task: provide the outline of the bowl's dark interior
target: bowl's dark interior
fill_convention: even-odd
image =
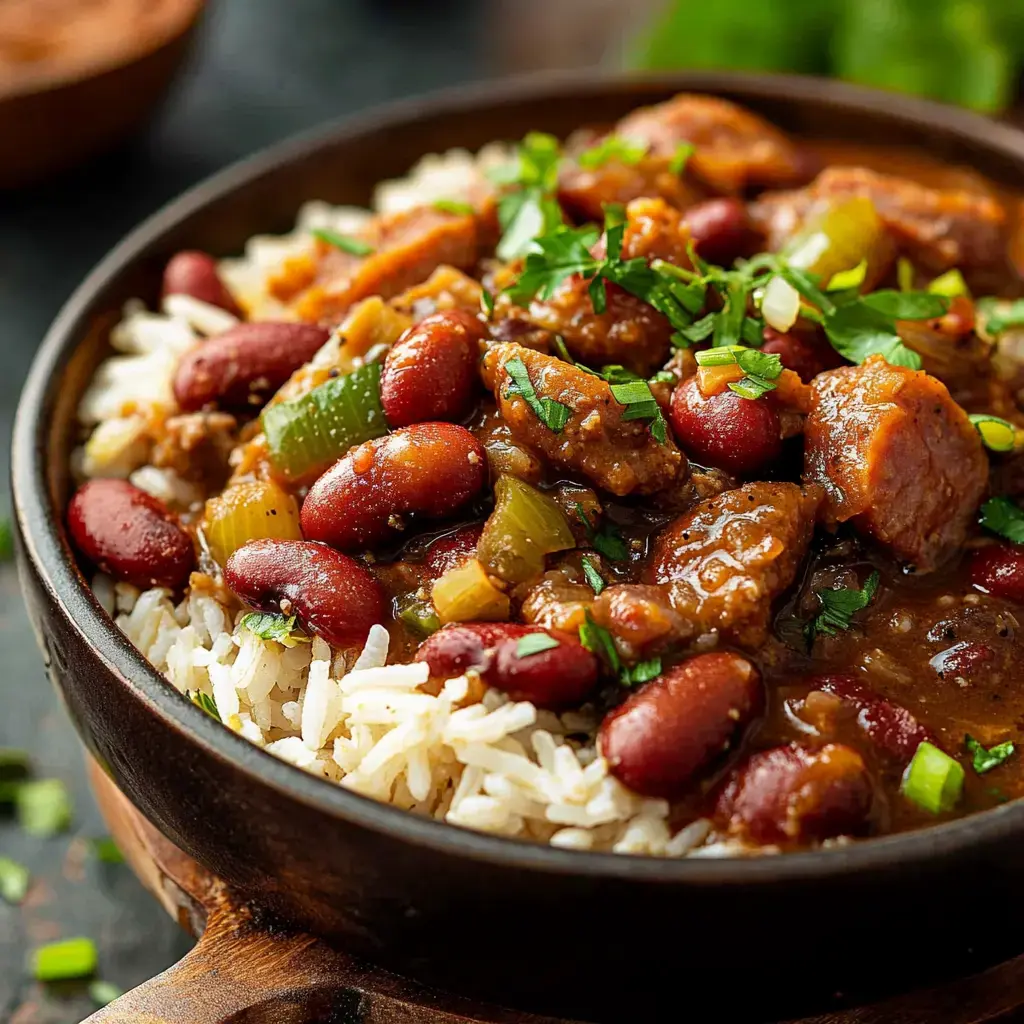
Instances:
[[[800,932],[752,951],[784,996],[791,982],[775,968],[801,969],[817,994],[842,985],[900,981],[919,969],[941,970],[945,961],[928,942],[928,963],[916,964],[906,945],[935,927],[952,958],[979,939],[972,922],[979,909],[1005,904],[1008,884],[1019,882],[1013,838],[1024,830],[1024,809],[1014,805],[929,831],[818,853],[740,862],[666,862],[574,854],[476,836],[380,807],[276,761],[215,724],[159,680],[98,610],[73,567],[60,522],[70,485],[68,466],[77,400],[106,346],[106,334],[128,297],[156,300],[162,264],[178,248],[202,248],[221,255],[238,252],[250,235],[287,230],[303,200],[364,204],[378,180],[403,174],[423,153],[517,137],[534,128],[562,135],[583,124],[605,122],[684,88],[714,92],[745,104],[797,135],[919,147],[942,159],[974,166],[997,181],[1014,185],[1024,173],[1024,136],[967,114],[812,80],[748,78],[710,74],[647,82],[560,78],[462,92],[401,107],[280,148],[216,177],[153,218],[107,259],[68,305],[40,353],[19,412],[14,453],[15,498],[22,540],[22,570],[32,616],[50,668],[88,745],[131,798],[173,841],[278,916],[321,931],[419,976],[581,1014],[608,1003],[590,980],[611,974],[625,1006],[642,990],[655,1000],[678,988],[679,962],[720,968],[744,929],[771,930],[801,921]],[[535,968],[511,982],[508,964],[523,964],[527,948]],[[541,921],[557,922],[572,933],[566,940]],[[996,945],[1010,933],[991,928]]]

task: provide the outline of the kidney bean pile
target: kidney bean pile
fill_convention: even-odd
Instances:
[[[603,716],[597,740],[612,774],[637,793],[671,800],[675,825],[706,815],[718,834],[757,847],[788,849],[912,828],[990,807],[1024,793],[1021,604],[1024,600],[1024,471],[1022,243],[1017,201],[974,173],[903,152],[796,141],[750,112],[711,97],[684,95],[564,142],[531,134],[499,186],[483,180],[464,197],[373,219],[357,239],[322,231],[267,284],[287,312],[279,321],[249,321],[208,254],[182,251],[166,264],[164,294],[185,294],[242,318],[182,356],[172,386],[178,408],[160,458],[190,475],[208,501],[173,511],[124,480],[91,479],[67,508],[68,532],[83,557],[118,580],[179,593],[205,576],[282,629],[318,635],[340,650],[357,650],[375,622],[390,628],[393,660],[427,662],[432,685],[465,672],[511,697],[558,711],[590,704]]]

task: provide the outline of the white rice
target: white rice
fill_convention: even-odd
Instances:
[[[356,792],[454,825],[549,843],[560,848],[676,857],[727,852],[721,843],[706,847],[712,825],[700,819],[672,835],[668,803],[635,795],[612,777],[595,741],[597,719],[585,709],[558,716],[488,689],[478,703],[467,703],[471,680],[450,678],[435,696],[420,690],[427,677],[426,664],[387,665],[389,634],[375,625],[352,665],[319,638],[289,647],[254,636],[211,593],[190,590],[177,606],[163,589],[141,591],[98,574],[93,591],[129,639],[179,691],[211,696],[225,725],[278,758]],[[74,462],[81,476],[121,476],[179,509],[194,506],[203,496],[173,472],[147,464],[152,450],[151,426],[176,412],[171,382],[180,355],[203,338],[234,324],[231,314],[184,296],[170,296],[157,314],[131,303],[110,338],[115,353],[100,366],[81,403],[78,415],[88,435]],[[248,242],[243,257],[221,263],[223,277],[255,319],[287,315],[265,292],[267,274],[310,245],[310,227],[327,227],[347,233],[360,229],[370,212],[309,202],[301,209],[296,230],[284,237],[257,236]],[[405,181],[382,183],[376,197],[377,208],[391,212],[437,198],[457,198],[480,179],[480,164],[508,159],[507,149],[493,146],[477,159],[462,151],[425,159]]]

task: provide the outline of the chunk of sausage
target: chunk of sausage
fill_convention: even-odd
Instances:
[[[751,218],[768,237],[770,249],[781,249],[811,211],[829,200],[860,196],[870,199],[897,247],[919,267],[933,274],[956,267],[966,271],[1001,263],[1006,257],[1007,210],[993,197],[977,191],[931,188],[903,178],[881,174],[861,167],[829,167],[807,189],[764,196],[750,206]]]
[[[701,503],[695,510],[675,520],[657,537],[644,578],[647,584],[660,584],[680,624],[674,628],[680,638],[717,630],[737,645],[754,649],[766,638],[772,602],[793,583],[810,543],[821,494],[818,488],[800,489],[796,484],[757,482],[732,490]],[[629,626],[614,587],[603,592],[595,606],[595,618],[617,633]]]
[[[624,419],[626,407],[617,403],[607,382],[562,360],[510,343],[493,346],[484,359],[483,370],[484,384],[495,392],[501,414],[515,438],[535,449],[556,465],[582,472],[600,486],[616,495],[650,494],[669,486],[686,467],[686,460],[669,437],[664,445],[654,439],[644,421]],[[571,410],[563,429],[557,433],[544,424],[517,389],[505,366],[515,357],[522,361],[538,398],[555,401]]]
[[[630,140],[646,142],[650,156],[672,157],[683,143],[691,143],[695,148],[686,165],[686,173],[721,193],[734,193],[751,186],[784,188],[807,179],[808,161],[798,148],[778,129],[757,115],[727,100],[701,95],[681,94],[666,102],[633,111],[617,124],[615,133]]]
[[[430,205],[375,218],[359,238],[372,249],[367,255],[352,254],[321,240],[317,240],[314,253],[290,259],[267,284],[274,296],[291,307],[299,319],[329,325],[337,324],[352,304],[373,294],[388,299],[423,281],[443,263],[459,268],[469,268],[476,262],[478,251],[478,223],[473,215],[446,213]]]
[[[825,517],[835,522],[850,522],[920,571],[932,570],[960,546],[986,485],[988,466],[981,441],[963,410],[953,402],[944,384],[925,373],[887,364],[881,357],[870,357],[863,365],[842,368],[819,375],[812,383],[812,407],[805,424],[805,476],[826,488]]]
[[[699,655],[677,665],[644,686],[605,718],[600,728],[599,745],[612,774],[632,790],[648,797],[674,797],[682,793],[703,771],[721,758],[742,734],[763,707],[763,689],[758,672],[750,662],[735,653],[721,651]]]
[[[778,747],[754,754],[734,772],[720,792],[714,815],[721,828],[732,835],[758,844],[807,843],[846,834],[863,834],[867,829],[872,800],[872,787],[863,758],[851,748],[838,744],[829,744],[813,751],[794,745]]]
[[[528,311],[529,321],[561,336],[571,353],[581,361],[596,367],[615,362],[643,376],[648,376],[663,364],[669,355],[673,330],[666,318],[647,303],[614,285],[606,285],[607,307],[604,313],[595,313],[587,282],[577,276],[566,280],[549,300],[532,302]],[[685,268],[690,266],[687,248],[690,236],[677,211],[659,199],[640,199],[629,204],[622,246],[622,258],[662,259]],[[607,248],[602,238],[593,249],[596,255],[603,256]]]

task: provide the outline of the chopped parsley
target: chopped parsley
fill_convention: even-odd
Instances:
[[[15,905],[21,903],[28,891],[30,880],[30,872],[25,866],[9,858],[0,856],[0,898],[9,903]]]
[[[516,658],[525,658],[559,646],[559,642],[555,638],[544,632],[526,634],[518,639],[516,647]]]
[[[469,203],[451,199],[442,199],[435,200],[432,204],[433,208],[438,211],[444,213],[467,216],[475,213],[474,207]]]
[[[757,349],[740,346],[728,346],[700,351],[696,355],[696,360],[699,366],[706,367],[737,365],[745,374],[739,382],[730,382],[727,387],[744,399],[756,400],[776,387],[775,380],[779,377],[783,368],[781,359],[777,354],[761,352]]]
[[[637,380],[626,383],[610,384],[613,396],[619,404],[626,407],[622,417],[624,421],[643,420],[648,422],[651,436],[660,444],[665,444],[667,440],[667,430],[666,423],[659,404],[655,399],[648,383],[642,380]]]
[[[211,717],[218,721],[222,721],[214,698],[202,691],[186,691],[186,695],[190,701]]]
[[[684,172],[688,163],[696,148],[692,143],[686,142],[682,142],[677,147],[669,165],[670,172],[680,177]]]
[[[625,561],[629,555],[628,547],[624,539],[612,523],[605,523],[596,531],[581,504],[577,502],[574,507],[577,515],[585,529],[588,540],[592,547],[600,554],[613,561]]]
[[[647,144],[641,141],[637,142],[611,134],[580,154],[578,161],[580,167],[589,170],[594,170],[613,160],[629,165],[635,165],[644,157],[648,148]]]
[[[587,556],[582,556],[581,561],[582,569],[587,582],[590,586],[596,595],[600,595],[606,585],[604,579]]]
[[[579,636],[581,644],[599,658],[610,670],[615,676],[621,676],[623,666],[612,636],[608,630],[594,622],[591,614],[588,610],[585,614],[585,622],[579,626]]]
[[[624,667],[620,677],[623,684],[628,686],[646,683],[660,675],[662,671],[662,662],[658,656],[638,663],[630,667]]]
[[[1012,327],[1024,326],[1024,298],[1008,302],[989,297],[978,300],[977,308],[984,316],[984,330],[991,335],[997,335]]]
[[[493,318],[495,306],[495,301],[493,293],[486,288],[482,288],[481,295],[481,309],[488,321]]]
[[[1017,544],[1024,544],[1024,511],[1006,496],[998,496],[990,499],[982,505],[980,522],[983,527]]]
[[[37,981],[59,981],[89,976],[96,970],[98,959],[95,944],[89,938],[72,938],[48,944],[35,950],[31,957],[31,967],[33,975]]]
[[[285,643],[292,639],[297,627],[295,615],[286,616],[280,613],[271,613],[253,612],[245,615],[241,621],[241,625],[263,640]]]
[[[366,241],[328,229],[314,229],[310,232],[315,238],[348,254],[356,256],[365,256],[375,252],[374,247]]]
[[[807,623],[804,633],[809,648],[818,635],[835,636],[838,630],[850,629],[853,614],[867,607],[875,596],[879,583],[879,574],[876,569],[868,577],[862,589],[850,588],[827,589],[814,592],[822,609],[818,615]]]
[[[489,174],[492,180],[511,189],[500,196],[497,206],[498,219],[503,235],[495,251],[499,259],[509,261],[528,254],[538,237],[548,235],[563,223],[562,212],[556,198],[561,149],[556,137],[534,131],[528,134],[518,146],[516,163],[510,167],[497,168]]]
[[[548,397],[539,398],[530,380],[527,369],[519,355],[506,361],[504,367],[512,382],[507,389],[507,395],[520,395],[542,423],[556,434],[563,430],[572,413],[570,408]]]
[[[979,434],[983,443],[988,449],[998,452],[1009,452],[1018,447],[1018,438],[1021,433],[1015,425],[1004,419],[990,414],[970,414],[968,418]]]
[[[15,793],[15,808],[19,823],[26,832],[36,837],[47,838],[65,831],[71,822],[72,808],[70,797],[64,783],[58,779],[43,779],[19,784]]]
[[[977,774],[983,774],[1002,764],[1014,753],[1015,749],[1013,742],[1007,741],[987,749],[977,740],[967,733],[964,740],[965,749],[972,755],[972,766]]]

